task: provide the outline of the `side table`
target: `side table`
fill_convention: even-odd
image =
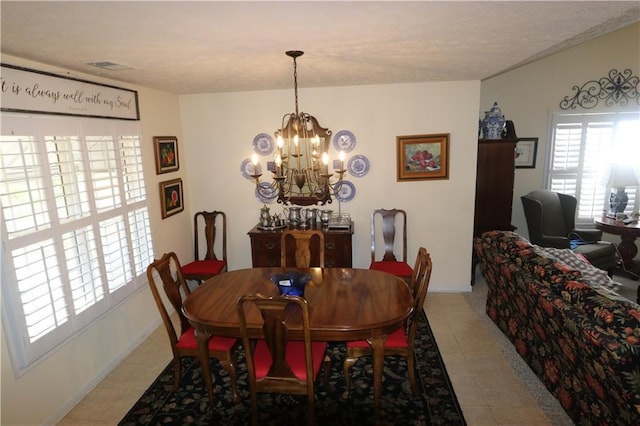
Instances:
[[[636,269],[634,258],[638,254],[638,249],[635,243],[635,239],[640,237],[640,223],[625,224],[610,218],[603,217],[594,219],[596,227],[604,232],[621,236],[621,241],[618,246],[618,250],[622,258],[623,264],[626,271],[631,273],[636,279],[640,279],[640,274]],[[640,284],[637,293],[637,302],[640,303]]]

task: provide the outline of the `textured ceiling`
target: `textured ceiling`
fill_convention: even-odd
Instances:
[[[298,82],[300,87],[310,87],[466,80],[480,80],[633,23],[640,21],[640,3],[636,1],[415,1],[297,2],[139,1],[135,2],[107,1],[40,2],[3,0],[0,4],[2,53],[8,54],[85,73],[180,94],[292,88],[292,60],[283,53],[288,50],[302,50],[306,52],[298,61]],[[128,66],[133,69],[117,71],[101,70],[84,63],[108,61]]]

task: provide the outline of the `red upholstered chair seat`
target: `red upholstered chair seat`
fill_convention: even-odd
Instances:
[[[286,347],[286,360],[292,371],[300,381],[306,381],[305,349],[303,341],[288,341]],[[272,364],[272,359],[271,354],[264,340],[259,340],[256,345],[254,356],[254,360],[256,377],[259,380],[266,377]],[[312,351],[313,369],[314,378],[317,375],[322,364],[327,345],[325,342],[312,342],[311,347]]]
[[[237,339],[218,336],[214,336],[209,339],[208,348],[209,350],[218,351],[230,351],[237,342]],[[176,343],[176,347],[188,349],[198,349],[197,340],[195,336],[195,330],[193,327],[189,327],[180,337]]]
[[[223,271],[227,263],[223,260],[216,260],[212,259],[210,260],[205,260],[195,261],[187,264],[182,267],[183,274],[188,276],[195,275],[216,275]]]
[[[413,272],[412,268],[406,262],[394,261],[376,261],[371,263],[370,269],[390,273],[399,277],[403,277],[410,278]]]
[[[389,335],[385,344],[385,348],[408,348],[408,342],[407,337],[405,331],[405,327],[401,327]],[[347,341],[347,348],[354,348],[358,347],[365,348],[369,348],[370,346],[366,340],[360,340],[356,341]]]

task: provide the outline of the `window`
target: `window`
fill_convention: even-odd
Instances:
[[[609,199],[612,188],[607,187],[607,173],[611,164],[627,164],[640,171],[640,115],[635,113],[579,114],[554,114],[552,120],[552,139],[549,162],[547,169],[547,189],[574,196],[578,201],[576,224],[593,224],[593,217],[601,217],[604,210],[609,210]],[[628,214],[639,209],[638,186],[625,188],[630,199],[624,212]]]
[[[17,371],[24,369],[89,324],[146,283],[144,276],[147,265],[154,260],[143,171],[139,123],[116,120],[10,114],[3,113],[0,146],[0,203],[2,215],[3,271],[2,283],[3,307],[3,320]]]

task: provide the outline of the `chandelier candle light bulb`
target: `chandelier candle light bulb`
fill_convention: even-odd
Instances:
[[[253,165],[253,176],[256,178],[260,177],[262,175],[257,173],[258,168],[257,167],[259,161],[258,158],[257,154],[254,153],[251,160]]]
[[[281,155],[282,154],[278,153],[275,158],[276,173],[276,177],[278,178],[282,177],[282,160]]]
[[[324,152],[322,155],[323,171],[326,176],[329,176],[328,171],[329,157],[327,152]]]

